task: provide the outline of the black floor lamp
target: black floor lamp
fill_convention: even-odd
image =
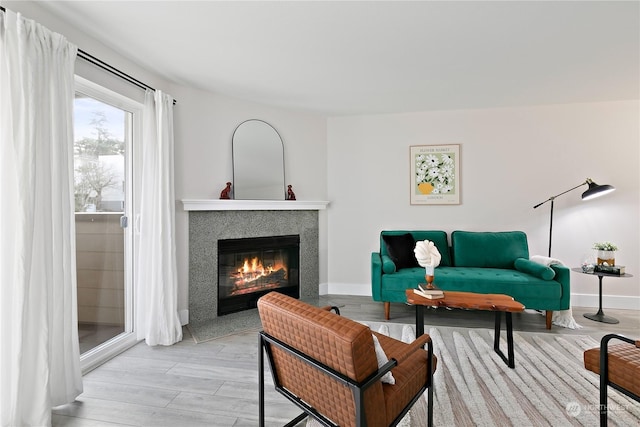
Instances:
[[[534,206],[534,209],[550,201],[551,202],[549,236],[549,245],[548,256],[551,257],[552,231],[554,201],[554,199],[584,185],[588,185],[589,188],[582,194],[582,200],[589,200],[612,192],[616,189],[610,185],[598,185],[589,178],[587,178],[586,181],[572,188],[554,196]]]

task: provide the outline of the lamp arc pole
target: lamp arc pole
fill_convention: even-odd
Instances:
[[[589,188],[582,194],[582,200],[587,200],[607,194],[615,190],[614,186],[608,185],[598,185],[589,178],[588,177],[585,181],[578,185],[549,198],[533,207],[535,209],[548,202],[551,202],[550,211],[549,234],[549,239],[548,256],[551,257],[552,237],[554,203],[555,198],[556,198],[583,186],[588,184]]]

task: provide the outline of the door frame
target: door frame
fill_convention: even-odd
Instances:
[[[135,171],[136,147],[140,145],[142,134],[142,122],[143,104],[117,93],[82,77],[75,75],[75,91],[130,113],[127,117],[127,135],[125,139],[125,204],[124,215],[128,217],[128,225],[125,229],[124,244],[124,317],[125,321],[124,332],[109,340],[80,355],[80,364],[83,375],[120,353],[134,345],[138,342],[135,329],[134,273],[135,239],[136,234],[134,220],[137,216],[138,204],[134,184]]]

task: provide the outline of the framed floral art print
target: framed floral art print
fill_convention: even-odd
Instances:
[[[410,146],[410,169],[411,173],[410,194],[410,201],[412,205],[436,204],[443,205],[460,204],[460,145],[434,145]]]

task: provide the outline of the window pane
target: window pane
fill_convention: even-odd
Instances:
[[[125,132],[126,128],[125,111],[101,102],[81,94],[76,94],[75,105],[75,142],[74,146],[75,178],[75,212],[124,212],[125,152]]]
[[[120,218],[125,212],[125,164],[127,121],[130,113],[77,92],[75,101],[74,148],[77,286],[78,308],[78,326],[81,355],[125,332],[125,230],[120,227]]]

